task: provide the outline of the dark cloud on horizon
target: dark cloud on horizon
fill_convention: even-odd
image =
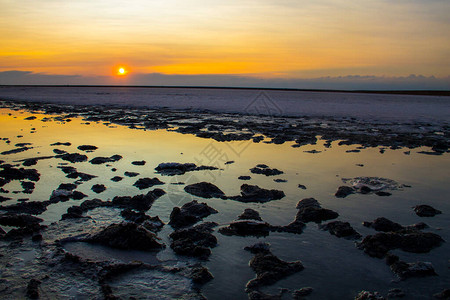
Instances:
[[[450,76],[443,78],[437,78],[433,76],[428,77],[419,75],[412,75],[401,77],[366,76],[358,75],[353,75],[333,77],[324,77],[305,79],[260,78],[237,75],[169,75],[157,73],[143,74],[134,74],[129,76],[126,81],[119,82],[111,77],[105,76],[57,75],[52,75],[41,73],[35,73],[28,71],[5,71],[0,73],[0,85],[129,85],[152,86],[204,86],[237,87],[282,88],[316,89],[379,90],[450,90]]]

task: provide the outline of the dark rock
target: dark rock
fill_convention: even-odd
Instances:
[[[126,209],[121,212],[121,216],[125,219],[127,220],[141,225],[147,229],[153,232],[156,232],[160,230],[165,224],[156,216],[157,217],[152,217],[147,215],[143,212],[136,212],[130,209]]]
[[[382,296],[377,292],[362,291],[358,293],[358,294],[355,298],[355,300],[385,300],[386,298]]]
[[[8,182],[12,180],[23,180],[27,179],[31,181],[39,181],[40,177],[40,174],[34,169],[29,169],[19,168],[19,169],[12,167],[2,165],[3,169],[4,170],[0,170],[0,177],[4,179],[2,180],[7,183]]]
[[[60,155],[65,154],[68,152],[63,150],[57,149],[53,149],[53,151],[54,153]]]
[[[294,300],[298,300],[303,299],[304,296],[308,296],[309,295],[313,292],[313,288],[311,287],[305,287],[298,290],[294,291],[293,296]]]
[[[220,228],[219,231],[221,234],[229,236],[235,235],[240,236],[252,236],[261,237],[268,236],[272,228],[271,225],[266,222],[254,220],[240,220],[232,222],[227,226]]]
[[[77,172],[77,169],[75,167],[69,166],[58,166],[58,168],[60,168],[65,174],[69,174]]]
[[[79,180],[84,181],[88,181],[92,179],[97,177],[97,176],[80,172],[74,172],[67,175],[65,176],[68,178],[75,179],[79,178]]]
[[[91,243],[96,243],[108,246],[113,248],[138,250],[147,251],[161,250],[164,246],[164,244],[159,243],[159,238],[153,233],[138,224],[130,222],[124,222],[126,223],[113,224],[97,233],[87,237],[84,241]]]
[[[287,182],[287,180],[283,179],[274,179],[274,182],[281,183]]]
[[[38,117],[35,116],[32,116],[24,118],[24,120],[34,120]]]
[[[323,225],[320,225],[320,229],[328,231],[333,235],[350,239],[359,239],[361,238],[361,234],[354,230],[348,222],[337,221],[333,221]]]
[[[351,194],[352,194],[356,191],[351,187],[347,186],[340,186],[335,194],[336,197],[339,198],[344,198]]]
[[[265,251],[257,252],[254,257],[250,261],[250,267],[254,270],[256,274],[256,278],[251,280],[247,284],[247,289],[250,290],[258,289],[260,286],[269,285],[274,283],[288,276],[298,272],[304,269],[303,265],[300,261],[288,262],[281,260],[270,252],[270,251]]]
[[[414,209],[414,210],[417,215],[421,217],[432,217],[436,215],[437,214],[441,214],[442,212],[428,205],[419,205],[412,208]]]
[[[406,295],[401,289],[397,288],[393,288],[388,291],[388,296],[387,294],[388,299],[397,298],[402,298],[406,296]]]
[[[111,177],[111,181],[116,182],[118,182],[122,180],[123,178],[124,177],[116,176],[112,178]]]
[[[96,157],[92,159],[89,161],[90,163],[95,165],[102,164],[106,163],[120,161],[118,160],[122,159],[122,156],[118,155],[114,155],[110,157]]]
[[[117,196],[113,198],[112,202],[113,206],[125,208],[130,208],[135,209],[141,211],[147,211],[152,205],[154,201],[166,193],[161,189],[155,189],[145,194],[137,195],[132,197],[128,196]]]
[[[196,196],[206,198],[220,198],[225,197],[225,194],[218,187],[211,183],[205,182],[201,182],[193,184],[186,186],[185,186],[184,190],[189,193]]]
[[[251,178],[251,176],[239,176],[238,179],[241,180],[250,180]]]
[[[11,199],[12,198],[5,197],[0,195],[0,203]]]
[[[21,227],[26,227],[31,225],[38,224],[43,221],[43,219],[26,214],[2,214],[4,215],[0,215],[0,225],[8,226]]]
[[[434,294],[433,297],[437,299],[450,299],[450,289],[444,289],[442,292]]]
[[[171,247],[175,253],[182,255],[198,257],[202,259],[206,259],[211,253],[210,247],[215,247],[217,243],[217,239],[212,233],[212,227],[218,225],[215,223],[206,223],[206,225],[202,224],[189,228],[176,230],[168,236],[172,239]]]
[[[23,193],[32,193],[32,191],[33,191],[35,187],[35,183],[33,182],[23,181],[22,180],[21,185],[24,190]]]
[[[211,170],[215,170],[219,169],[217,167],[209,166],[197,166],[196,164],[192,163],[186,163],[182,164],[182,163],[171,162],[169,163],[162,163],[158,165],[155,169],[160,174],[168,176],[181,175],[191,171]]]
[[[338,218],[339,214],[331,210],[322,208],[317,200],[313,198],[306,198],[299,201],[297,205],[298,212],[296,218],[298,220],[305,223],[310,222],[314,222],[319,223],[322,221]]]
[[[149,219],[145,220],[141,225],[147,229],[153,232],[157,232],[160,231],[165,224],[166,223],[162,222],[158,216],[154,216],[156,217],[149,217]]]
[[[391,270],[402,279],[413,277],[418,277],[433,276],[437,275],[431,263],[429,262],[421,262],[407,263],[403,261],[397,261],[390,265]]]
[[[388,251],[399,248],[400,249],[407,252],[420,253],[425,253],[436,247],[440,246],[444,241],[439,235],[428,232],[425,233],[418,231],[404,234],[394,232],[384,233],[384,232],[373,235],[366,236],[358,245],[359,248],[365,251],[369,256],[381,258],[385,256]]]
[[[72,183],[63,183],[59,185],[58,190],[64,190],[71,191],[77,188],[77,185]]]
[[[281,300],[281,293],[276,295],[275,295],[264,293],[258,290],[252,290],[248,292],[248,299],[251,300]]]
[[[395,232],[403,229],[404,227],[401,225],[386,218],[382,217],[379,217],[381,218],[378,218],[372,222],[366,222],[365,221],[364,226],[373,228],[377,231],[390,232]]]
[[[258,165],[255,167],[250,169],[251,173],[258,174],[262,174],[266,176],[273,176],[283,174],[284,172],[280,170],[276,169],[272,169],[267,166],[268,165],[264,165],[260,164],[262,165]]]
[[[192,201],[185,204],[180,208],[178,207],[174,207],[171,213],[170,217],[170,221],[169,223],[172,227],[177,228],[189,226],[196,223],[205,217],[210,216],[208,215],[217,213],[217,210],[209,206],[205,203],[199,203],[195,200]]]
[[[68,161],[72,163],[82,162],[87,161],[88,157],[85,155],[77,153],[68,153],[64,154],[58,155],[55,157]]]
[[[248,208],[246,209],[245,209],[243,213],[239,216],[238,217],[239,220],[253,220],[262,221],[262,220],[258,212],[252,209]]]
[[[365,186],[360,187],[360,189],[359,190],[361,194],[368,194],[373,191],[372,190],[370,187],[363,185]]]
[[[39,287],[41,283],[42,282],[36,279],[31,279],[28,284],[26,294],[28,298],[33,299],[39,299]]]
[[[230,199],[246,203],[251,202],[262,202],[260,203],[268,202],[274,200],[278,200],[286,196],[283,191],[276,190],[274,189],[270,190],[264,189],[254,185],[243,184],[241,187],[241,195],[239,196],[227,197]]]
[[[146,164],[146,161],[142,160],[143,161],[133,161],[131,164],[138,166],[142,166]]]
[[[22,164],[24,166],[32,166],[37,164],[37,159],[25,159]]]
[[[135,172],[130,172],[126,171],[124,174],[125,176],[130,177],[135,177],[139,175],[139,173]]]
[[[195,265],[191,270],[189,276],[195,284],[203,285],[213,279],[214,277],[210,272],[208,268],[200,265]]]
[[[248,251],[254,254],[259,253],[270,253],[270,244],[265,242],[258,242],[260,243],[252,244],[254,245],[244,247],[244,250]]]
[[[49,201],[32,201],[30,202],[25,202],[11,205],[7,206],[1,206],[0,209],[8,212],[15,213],[23,213],[27,214],[38,215],[46,211],[48,205],[51,204]]]
[[[42,241],[43,237],[42,234],[38,233],[34,233],[36,234],[33,234],[32,239],[32,241],[37,242]]]
[[[388,192],[383,191],[379,191],[375,193],[377,196],[391,196],[392,194]]]
[[[71,146],[71,143],[69,142],[58,142],[50,144],[50,146]]]
[[[298,184],[298,188],[305,190],[306,188],[306,186],[301,184]]]
[[[154,177],[156,178],[141,178],[136,181],[133,185],[134,186],[141,190],[144,189],[152,187],[156,185],[161,185],[165,183],[163,182],[161,182],[158,178]]]
[[[1,152],[0,155],[7,155],[14,154],[26,151],[30,149],[33,149],[33,147],[18,147],[20,148],[16,148],[11,150]]]
[[[106,187],[102,184],[96,184],[92,186],[91,190],[95,192],[96,193],[101,193],[106,190]]]
[[[2,187],[11,181],[11,179],[1,178],[0,179],[0,187]]]
[[[286,232],[290,233],[301,234],[306,226],[306,224],[301,221],[296,217],[296,218],[294,221],[287,225],[283,226],[273,226],[273,230],[280,232]]]
[[[98,147],[93,145],[81,145],[76,148],[82,151],[86,151],[90,152],[94,151],[98,149]]]
[[[67,209],[67,213],[62,215],[62,220],[70,219],[81,218],[83,217],[83,212],[84,212],[82,208],[78,206],[72,206]]]

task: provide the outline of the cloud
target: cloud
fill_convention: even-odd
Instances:
[[[414,75],[393,77],[360,75],[350,75],[344,76],[308,78],[299,79],[271,78],[261,78],[249,76],[233,75],[170,75],[158,73],[140,74],[135,74],[131,75],[124,81],[119,81],[115,78],[106,76],[54,75],[39,73],[35,73],[28,71],[5,71],[0,73],[0,85],[126,85],[149,86],[200,86],[278,88],[357,90],[450,90],[450,76],[442,78],[431,76]]]

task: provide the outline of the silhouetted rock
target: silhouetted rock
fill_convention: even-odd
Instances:
[[[82,162],[87,161],[88,157],[85,155],[77,153],[65,153],[67,154],[62,154],[55,156],[58,158],[68,161],[72,163]]]
[[[122,156],[120,155],[114,155],[110,157],[96,157],[92,159],[89,161],[90,163],[95,165],[118,161],[122,159]]]
[[[64,190],[71,191],[77,188],[77,185],[72,183],[63,183],[59,185],[58,190]]]
[[[390,232],[395,232],[403,229],[404,227],[401,225],[386,218],[382,217],[376,219],[372,222],[364,222],[364,226],[373,228],[377,231]]]
[[[141,190],[144,189],[146,189],[152,187],[156,185],[161,185],[165,183],[161,181],[157,178],[150,178],[146,177],[148,178],[141,178],[136,181],[133,185],[134,186]]]
[[[26,227],[31,225],[38,224],[43,221],[43,219],[26,214],[14,214],[6,213],[8,214],[4,214],[0,215],[0,225],[8,226],[21,227]]]
[[[251,176],[239,176],[238,179],[241,180],[250,180],[251,178]]]
[[[39,287],[41,283],[42,282],[36,279],[31,279],[28,284],[26,294],[28,298],[33,299],[39,299]]]
[[[105,186],[102,184],[96,184],[92,186],[91,190],[95,192],[96,193],[101,193],[106,190],[106,186]]]
[[[390,289],[388,292],[387,298],[389,299],[398,298],[402,298],[406,296],[406,295],[401,289],[397,288],[392,288],[394,289]]]
[[[118,182],[122,180],[123,178],[119,176],[114,176],[116,177],[111,178],[111,181],[116,182]]]
[[[299,221],[307,223],[308,222],[314,222],[319,223],[326,220],[338,218],[339,214],[331,210],[322,208],[318,201],[313,198],[306,198],[299,201],[297,205],[298,212],[296,217]]]
[[[205,182],[201,182],[193,184],[186,186],[185,186],[184,190],[189,193],[196,196],[206,198],[220,198],[225,197],[225,194],[218,187],[211,183]]]
[[[229,197],[227,198],[234,200],[247,203],[248,202],[262,202],[260,203],[268,202],[274,200],[278,200],[286,196],[283,191],[273,189],[271,190],[264,189],[254,185],[243,184],[241,187],[241,195],[237,196]]]
[[[421,217],[432,217],[436,215],[437,214],[441,214],[442,212],[428,205],[419,205],[412,208],[414,209],[414,210],[417,215]]]
[[[272,169],[270,168],[266,165],[260,164],[255,167],[250,169],[251,173],[258,174],[262,174],[266,176],[274,176],[279,175],[284,173],[283,171],[276,169]]]
[[[303,297],[310,295],[313,291],[314,289],[311,287],[305,287],[298,290],[294,291],[293,296],[294,300],[299,300],[304,299]]]
[[[217,210],[209,206],[205,203],[199,203],[195,200],[192,201],[185,204],[180,208],[175,206],[171,212],[169,225],[175,228],[185,227],[196,223],[205,217],[210,216],[208,215],[217,213]]]
[[[91,243],[97,243],[114,248],[123,249],[127,249],[149,251],[159,250],[164,248],[164,244],[159,243],[159,238],[153,233],[146,229],[142,226],[131,222],[125,222],[123,223],[110,225],[101,231],[86,238],[84,241]]]
[[[298,184],[298,188],[305,190],[306,188],[306,186],[301,184]]]
[[[418,277],[433,276],[437,275],[431,263],[429,262],[419,262],[407,263],[403,261],[397,261],[390,265],[391,270],[402,279],[413,277]]]
[[[112,202],[113,206],[125,208],[130,208],[135,209],[141,211],[146,211],[150,208],[154,201],[166,193],[161,189],[155,189],[145,194],[137,195],[132,197],[128,196],[117,196],[113,198]]]
[[[191,269],[189,276],[195,284],[203,285],[213,279],[214,277],[210,272],[207,267],[201,266],[202,265],[197,265],[192,268]]]
[[[229,236],[233,235],[242,236],[255,236],[260,237],[269,235],[271,229],[271,225],[266,222],[254,220],[238,220],[230,223],[228,226],[220,228],[219,231],[222,234]]]
[[[386,300],[386,298],[382,296],[377,292],[362,291],[358,293],[358,294],[355,298],[355,300]]]
[[[142,160],[143,161],[133,161],[131,164],[138,166],[142,166],[146,164],[146,161]]]
[[[23,180],[27,179],[31,181],[39,181],[40,177],[40,175],[36,169],[29,169],[19,168],[19,169],[12,167],[3,165],[3,170],[0,170],[0,178],[3,178],[3,182],[8,182],[12,180]]]
[[[94,151],[98,149],[98,147],[93,145],[81,145],[77,147],[79,150],[84,151],[90,152]]]
[[[126,171],[125,173],[124,171],[124,175],[128,177],[135,177],[139,175],[139,173],[135,172],[130,172]]]
[[[351,187],[347,186],[340,186],[335,194],[336,197],[340,198],[344,198],[351,194],[352,194],[356,191]]]
[[[265,285],[269,285],[274,283],[288,276],[298,272],[304,269],[303,265],[300,261],[288,262],[281,260],[270,252],[270,250],[263,249],[262,251],[256,252],[254,257],[250,261],[249,266],[254,270],[256,274],[256,278],[251,280],[247,284],[247,290],[253,290]],[[252,248],[252,251],[255,252],[255,248]]]
[[[320,225],[320,229],[325,230],[331,232],[329,233],[338,237],[342,237],[350,239],[357,239],[361,238],[361,234],[354,230],[348,222],[337,221],[333,221],[323,225]]]
[[[69,142],[58,142],[50,144],[50,146],[71,146],[71,143]]]
[[[167,163],[161,163],[154,169],[160,174],[168,176],[181,175],[191,171],[212,170],[217,170],[218,168],[217,167],[209,166],[197,166],[196,164],[192,163],[182,163],[171,162]]]
[[[443,291],[439,293],[433,294],[433,297],[437,299],[446,299],[446,300],[450,299],[450,289],[444,289]]]
[[[262,220],[258,212],[252,209],[248,208],[246,209],[245,209],[243,213],[239,216],[238,217],[239,220],[253,220],[262,221]]]
[[[216,237],[211,233],[213,227],[217,226],[217,224],[212,222],[205,223],[189,228],[176,230],[168,236],[171,238],[172,242],[170,246],[174,251],[176,253],[182,255],[198,257],[202,259],[206,259],[211,253],[210,248],[215,247],[217,243]]]

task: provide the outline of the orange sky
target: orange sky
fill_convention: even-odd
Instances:
[[[228,1],[189,1],[169,0],[165,1],[63,0],[0,0],[0,71],[18,70],[49,74],[93,76],[110,76],[117,71],[116,66],[126,66],[129,73],[197,74],[235,74],[267,78],[304,78],[353,74],[385,76],[402,76],[410,74],[443,77],[450,76],[450,1],[426,0],[396,1],[292,0]]]

